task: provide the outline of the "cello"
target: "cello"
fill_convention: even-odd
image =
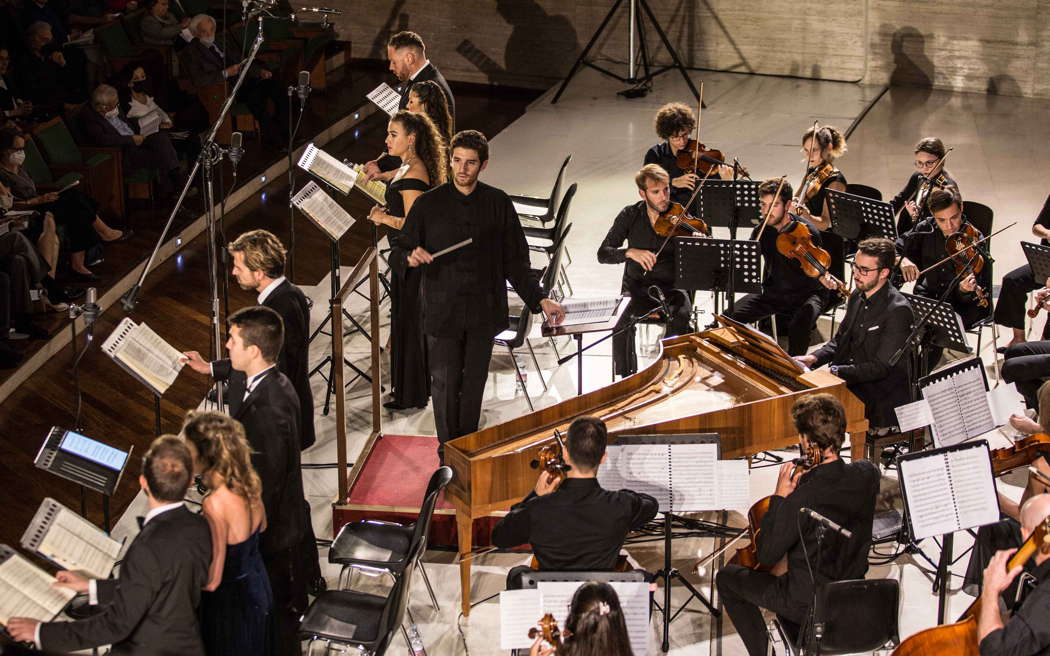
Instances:
[[[979,596],[957,622],[920,631],[905,640],[892,652],[892,656],[920,656],[932,654],[951,654],[955,656],[980,656],[977,620],[983,600]],[[1044,519],[1031,535],[1010,559],[1006,566],[1007,572],[1018,566],[1023,566],[1038,550],[1043,554],[1050,554],[1050,517]]]

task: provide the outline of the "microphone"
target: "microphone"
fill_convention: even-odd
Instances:
[[[97,289],[94,287],[89,287],[86,292],[85,302],[82,307],[85,324],[90,325],[97,319],[100,313],[100,308],[97,303]]]
[[[851,539],[853,535],[851,531],[839,525],[834,521],[807,507],[801,507],[800,513],[807,516],[833,531],[838,533],[847,539]]]
[[[297,90],[297,93],[301,104],[305,102],[311,91],[310,82],[310,71],[306,70],[299,71]]]
[[[662,290],[658,285],[650,285],[647,291],[650,298],[660,303],[663,312],[667,321],[671,320],[671,314],[668,303]]]
[[[228,150],[228,156],[235,172],[238,165],[244,155],[243,140],[243,133],[239,131],[232,132],[230,146]]]

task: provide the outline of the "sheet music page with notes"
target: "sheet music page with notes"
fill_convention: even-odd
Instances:
[[[950,472],[960,530],[1000,521],[1000,512],[990,462],[990,455],[987,448],[970,448],[945,454]]]
[[[616,591],[623,611],[634,656],[645,656],[648,652],[650,619],[649,614],[649,596],[648,583],[643,581],[637,582],[613,581],[608,584]],[[549,612],[555,617],[560,628],[564,628],[572,598],[576,590],[584,583],[577,581],[554,582],[550,581],[541,581],[536,585],[542,596],[541,616]]]
[[[670,470],[673,499],[671,511],[694,511],[719,509],[718,470],[718,445],[714,443],[704,444],[670,444]]]
[[[401,99],[401,95],[387,84],[383,82],[365,96],[382,110],[391,116],[396,115]]]
[[[931,426],[936,447],[954,445],[986,433],[996,427],[986,392],[983,375],[978,367],[968,367],[922,387],[922,394],[929,404],[933,420]]]
[[[364,174],[364,166],[361,164],[354,164],[352,168],[356,175],[354,183],[354,187],[371,200],[381,205],[385,205],[386,184],[378,180],[368,180]]]
[[[334,241],[338,241],[355,222],[354,218],[314,182],[310,181],[293,197],[292,203],[306,215]]]
[[[111,538],[97,527],[53,499],[45,498],[22,539],[22,545],[64,568],[69,570],[82,572],[92,578],[108,578],[112,572],[122,547],[122,543]]]
[[[530,589],[508,590],[501,591],[499,596],[500,606],[500,650],[523,649],[529,649],[534,641],[528,637],[528,630],[538,626],[538,620],[543,616],[542,603],[542,595],[538,589]]]
[[[51,621],[76,594],[70,589],[51,587],[56,579],[3,544],[0,548],[0,558],[5,558],[0,565],[0,624],[7,624],[11,617],[26,617],[42,621]]]
[[[906,500],[915,539],[945,534],[957,530],[959,522],[951,500],[952,490],[946,462],[941,456],[901,461],[900,474],[901,480],[906,490]]]
[[[356,183],[358,175],[354,169],[314,145],[310,142],[305,149],[297,165],[301,168],[318,177],[347,196]]]
[[[604,320],[609,318],[616,310],[620,301],[620,297],[612,298],[584,299],[566,299],[561,302],[566,314],[561,326],[585,324]]]
[[[999,521],[999,508],[991,468],[988,444],[982,441],[961,448],[923,453],[919,457],[901,459],[900,464],[900,476],[914,537],[920,539],[972,528]]]
[[[121,363],[138,376],[142,382],[151,387],[155,393],[162,395],[176,379],[184,364],[181,352],[165,341],[144,323],[136,324],[129,318],[124,318],[102,345],[102,349],[107,355]]]
[[[625,446],[610,446],[607,450],[607,461],[599,468],[598,481],[603,488],[612,490],[627,489],[653,496],[658,502],[661,510],[667,510],[672,504],[669,453],[668,444],[633,444]]]

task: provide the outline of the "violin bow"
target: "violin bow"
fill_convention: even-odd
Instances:
[[[809,161],[809,154],[806,153],[804,164],[804,174],[801,180],[800,187],[798,191],[797,197],[800,203],[804,203],[805,199],[806,186],[806,182],[809,175],[809,170],[810,166]],[[812,140],[813,144],[819,144],[819,142],[816,135],[819,128],[819,120],[814,120],[812,128],[813,132]]]
[[[948,148],[943,156],[937,160],[933,168],[935,170],[942,166],[948,155],[955,148],[953,147]],[[897,211],[894,217],[894,223],[896,224],[901,213],[901,212],[905,210],[906,201]],[[913,201],[918,198],[920,184],[916,187],[915,194],[908,200]],[[932,179],[920,173],[920,177],[921,177],[928,182],[932,183]]]
[[[782,175],[774,196],[773,200],[770,205],[763,220],[756,239],[760,240],[766,226],[772,213],[773,207],[786,181],[786,175]]]
[[[1014,226],[1017,222],[1015,221],[1009,225],[976,241],[965,249],[973,248],[995,236]],[[917,278],[924,275],[930,271],[955,258],[959,253],[954,253],[956,254],[949,255],[936,263],[919,272]]]
[[[702,115],[703,101],[703,80],[700,84],[695,134],[694,165],[693,172],[696,172],[699,160],[700,150],[700,128]]]

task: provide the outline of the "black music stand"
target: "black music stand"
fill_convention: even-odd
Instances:
[[[712,227],[726,227],[730,229],[731,238],[736,239],[736,229],[741,225],[759,225],[761,218],[758,190],[760,183],[752,180],[707,180],[698,192],[698,201],[701,217]]]
[[[675,287],[692,291],[715,291],[715,314],[721,314],[720,293],[761,293],[761,247],[757,240],[727,240],[702,237],[676,237],[676,274]],[[733,299],[730,295],[730,307]]]
[[[578,395],[583,395],[583,353],[636,323],[636,320],[618,330],[616,327],[630,302],[631,298],[626,296],[622,296],[612,313],[607,317],[582,324],[562,325],[551,327],[546,320],[542,323],[541,334],[545,337],[571,336],[576,342],[577,347],[576,352],[559,358],[558,362],[559,366],[573,358],[577,358],[577,389]],[[597,332],[611,331],[611,332],[585,347],[583,345],[583,334]]]
[[[966,353],[971,353],[972,349],[967,343],[961,318],[957,315],[951,305],[947,303],[942,303],[937,299],[933,299],[913,294],[903,293],[917,316],[921,316],[931,328],[928,340],[931,344]]]
[[[830,189],[827,196],[830,217],[832,226],[830,231],[847,239],[854,240],[872,237],[882,237],[894,240],[898,237],[893,218],[893,209],[889,203],[841,191]]]
[[[1038,283],[1046,281],[1050,276],[1050,247],[1029,242],[1022,241],[1021,244],[1023,252],[1032,270],[1034,280]]]

